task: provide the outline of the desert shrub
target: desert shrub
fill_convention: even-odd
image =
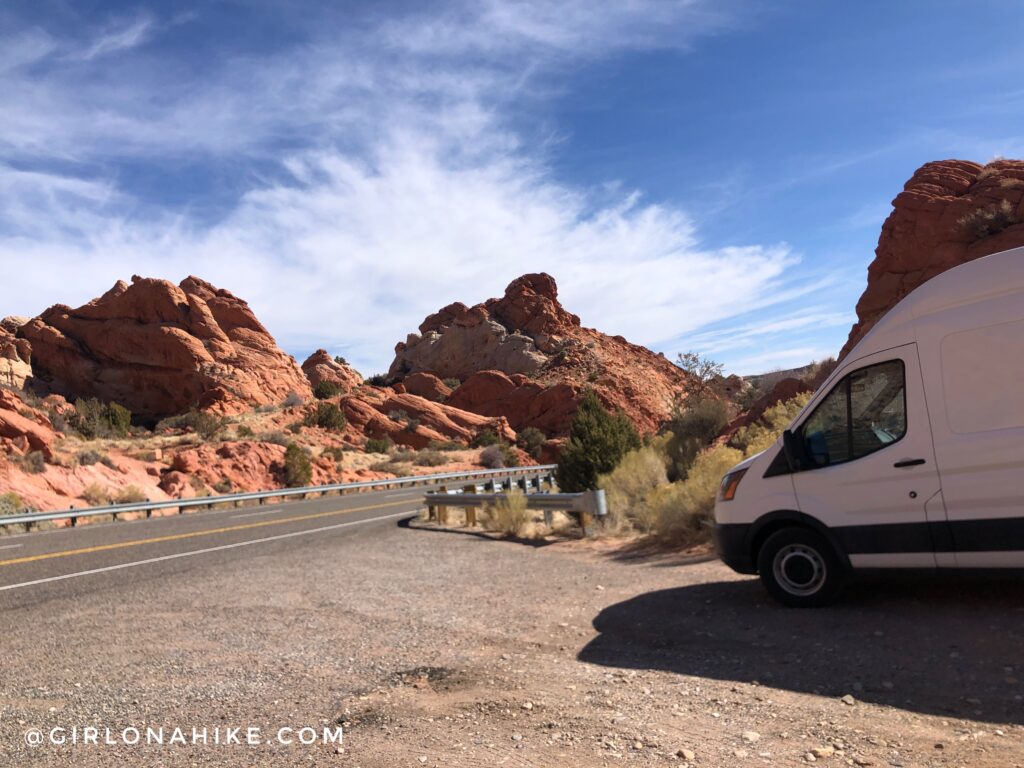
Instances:
[[[343,356],[337,355],[332,359],[339,365],[344,366],[348,365],[346,360]]]
[[[666,446],[669,459],[669,479],[673,481],[685,479],[690,468],[699,453],[713,442],[729,422],[728,408],[722,401],[711,398],[689,400],[689,406],[684,405],[681,409],[677,409],[667,426],[671,436]]]
[[[319,402],[315,409],[307,413],[302,424],[309,427],[317,427],[328,430],[337,431],[344,429],[347,423],[347,419],[337,404],[325,402]]]
[[[128,437],[131,425],[131,414],[129,410],[114,402],[104,403],[95,398],[84,399],[79,397],[74,404],[74,410],[70,415],[68,420],[72,428],[87,439],[91,439],[107,437]]]
[[[589,390],[584,396],[572,421],[568,442],[560,458],[556,476],[560,489],[565,492],[580,492],[596,488],[599,475],[610,473],[618,464],[625,454],[640,447],[640,440],[634,426],[622,412],[612,414],[603,407],[593,390]]]
[[[188,480],[191,487],[198,492],[206,491],[206,484],[202,477],[198,475],[190,475]],[[200,495],[204,495],[201,492]]]
[[[60,433],[65,434],[72,430],[72,427],[63,413],[54,408],[47,408],[47,416],[55,430]]]
[[[693,351],[679,354],[675,364],[689,374],[683,390],[688,399],[700,399],[710,397],[715,393],[716,385],[721,382],[724,366]]]
[[[310,485],[312,478],[312,465],[310,459],[305,450],[294,443],[290,443],[287,448],[284,458],[283,474],[286,487],[304,487]]]
[[[211,440],[225,427],[225,418],[203,411],[193,409],[185,413],[163,419],[156,424],[156,431],[173,430],[191,431],[206,440]]]
[[[409,414],[404,410],[396,410],[388,413],[388,417],[393,421],[400,423],[408,422],[410,418]]]
[[[386,438],[368,438],[364,445],[364,453],[388,453],[394,444],[390,439],[385,437]]]
[[[420,419],[416,418],[409,418],[405,423],[405,430],[411,432],[415,432],[419,427],[421,423]]]
[[[466,446],[456,441],[431,441],[427,447],[433,450],[444,451],[456,451],[465,449]]]
[[[228,494],[232,492],[233,488],[232,482],[228,478],[224,478],[211,486],[214,490],[221,494]]]
[[[383,387],[387,385],[387,378],[386,374],[375,374],[366,378],[365,382],[370,385],[379,387]]]
[[[539,459],[543,446],[547,439],[545,434],[540,430],[535,427],[526,427],[517,434],[516,444],[534,459]]]
[[[839,362],[833,357],[829,357],[820,361],[816,361],[806,373],[801,377],[801,381],[810,386],[818,386],[834,371]]]
[[[666,458],[661,445],[650,445],[627,453],[612,472],[599,476],[598,487],[606,491],[609,517],[605,524],[617,529],[629,525],[647,534],[657,527],[657,517],[651,511],[646,499],[655,489],[668,483],[666,468]]]
[[[485,429],[476,435],[471,442],[471,446],[475,448],[491,446],[497,444],[501,441],[500,437],[491,429]]]
[[[90,466],[97,463],[101,463],[109,468],[116,469],[116,466],[109,456],[95,449],[87,449],[77,453],[77,460],[80,465],[85,466]]]
[[[499,442],[484,448],[480,455],[480,462],[483,466],[493,469],[515,466],[518,462],[518,456],[512,447],[504,443]]]
[[[731,446],[743,452],[747,457],[760,452],[771,446],[809,401],[812,393],[803,393],[789,400],[781,402],[767,409],[760,419],[754,423],[739,429],[730,441]]]
[[[444,378],[443,381],[444,385],[453,390],[458,388],[462,383],[460,379],[454,377]]]
[[[40,451],[33,451],[26,454],[21,460],[21,465],[24,471],[33,474],[39,474],[45,472],[46,466],[46,460],[44,454]]]
[[[13,492],[0,493],[0,515],[8,515],[19,514],[24,510],[25,506],[24,502],[18,494]]]
[[[999,232],[1021,221],[1013,206],[1008,200],[1004,199],[997,205],[978,209],[958,219],[958,224],[964,229],[971,231],[978,240]]]
[[[271,404],[268,404],[256,407],[255,409],[255,413],[260,414],[265,414],[274,412],[278,410],[278,406]]]
[[[722,478],[743,456],[738,450],[723,446],[718,446],[699,455],[691,467],[686,480],[658,487],[644,499],[648,513],[655,522],[653,529],[657,539],[675,546],[686,546],[708,540],[713,526],[713,513],[715,500]]]
[[[344,448],[340,447],[327,447],[322,450],[321,455],[336,461],[341,461],[344,457]]]
[[[481,521],[485,529],[499,532],[507,536],[519,536],[533,519],[527,508],[527,500],[525,494],[514,492],[505,495],[502,499],[484,508]]]
[[[314,396],[319,400],[327,400],[341,394],[342,388],[338,383],[326,380],[321,380],[314,389]]]
[[[371,471],[386,473],[401,477],[412,475],[412,465],[407,462],[389,459],[384,461],[378,462],[370,466]]]
[[[290,441],[287,435],[283,431],[277,430],[264,432],[259,435],[259,441],[269,443],[285,446],[289,445]]]
[[[448,459],[440,452],[435,450],[425,449],[417,452],[414,458],[413,463],[418,466],[436,467],[447,463]]]
[[[113,496],[112,501],[117,504],[138,503],[147,501],[147,498],[143,490],[134,485],[130,485],[121,489]]]
[[[293,391],[290,391],[282,402],[282,407],[294,407],[304,404],[304,399],[299,394]]]
[[[254,432],[252,428],[247,425],[240,425],[236,431],[237,437],[242,438],[250,438],[254,437]]]
[[[103,506],[110,502],[110,492],[96,481],[86,486],[80,497],[84,499],[92,506]]]

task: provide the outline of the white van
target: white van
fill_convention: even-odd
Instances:
[[[834,598],[851,568],[1024,568],[1024,247],[962,264],[925,282],[890,310],[837,367],[773,447],[737,465],[724,477],[715,507],[717,548],[724,562],[740,573],[758,573],[769,592],[783,604],[798,606],[821,605]]]

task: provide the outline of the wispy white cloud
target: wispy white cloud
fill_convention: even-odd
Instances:
[[[514,128],[523,104],[537,111],[555,68],[625,49],[684,45],[729,27],[722,5],[692,0],[635,0],[620,4],[513,2],[453,3],[437,14],[388,20],[339,41],[337,29],[281,53],[228,59],[188,82],[164,80],[167,68],[145,60],[114,87],[109,78],[96,78],[116,50],[142,57],[154,21],[99,32],[77,66],[31,71],[26,62],[82,50],[72,43],[40,37],[10,64],[11,116],[0,128],[0,255],[14,265],[0,289],[0,313],[31,314],[54,302],[83,303],[133,272],[176,279],[195,272],[247,298],[283,344],[299,355],[323,344],[370,371],[387,367],[392,346],[431,312],[451,300],[477,301],[494,295],[522,272],[545,270],[557,276],[565,303],[588,324],[647,344],[674,337],[808,290],[790,281],[797,257],[784,243],[720,249],[706,247],[688,213],[613,184],[579,189],[552,176],[546,148]],[[231,165],[252,181],[217,220],[133,197],[117,182],[120,162],[170,162],[197,155]],[[56,160],[64,165],[28,170],[34,162]],[[102,167],[102,175],[85,174],[83,168]]]
[[[69,53],[69,58],[88,61],[117,52],[131,49],[143,44],[147,41],[153,29],[153,19],[148,16],[144,16],[127,22],[117,23],[99,34],[86,46],[80,50]]]

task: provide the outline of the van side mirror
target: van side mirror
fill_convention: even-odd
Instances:
[[[803,469],[805,465],[805,446],[802,438],[791,430],[788,429],[783,432],[783,448],[787,463],[791,472],[797,472]]]

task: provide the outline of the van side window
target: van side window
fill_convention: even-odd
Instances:
[[[850,373],[837,384],[804,423],[801,429],[808,458],[813,467],[825,467],[861,458],[897,441],[906,434],[905,368],[902,361],[894,360],[864,368]]]

